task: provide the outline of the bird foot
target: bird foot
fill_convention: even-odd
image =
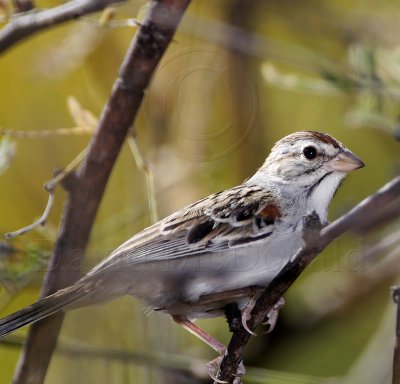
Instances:
[[[266,316],[266,320],[261,323],[268,326],[267,334],[273,331],[277,322],[279,311],[285,306],[285,301],[283,297],[281,297],[269,312]],[[249,328],[247,324],[251,317],[251,313],[260,295],[256,295],[251,297],[249,302],[242,312],[241,319],[243,327],[248,333],[254,336],[257,336],[257,334]]]
[[[210,378],[215,382],[213,383],[227,384],[227,382],[222,380],[218,379],[218,372],[224,355],[221,355],[207,363],[207,367]],[[233,384],[240,384],[242,383],[241,378],[245,373],[245,368],[243,362],[244,361],[241,361],[238,368],[234,379]]]
[[[241,317],[241,321],[244,329],[250,334],[254,336],[257,336],[257,334],[249,328],[248,323],[251,317],[251,313],[258,299],[261,295],[262,294],[262,290],[257,290],[255,294],[251,296],[249,301],[246,306],[242,311]]]
[[[251,312],[254,306],[254,304],[251,306],[246,306],[242,312],[241,316],[241,320],[243,328],[250,334],[254,336],[257,336],[257,334],[249,328],[248,324],[247,324],[251,317]],[[254,299],[250,299],[251,302]]]

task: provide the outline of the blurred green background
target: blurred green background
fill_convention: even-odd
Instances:
[[[175,37],[153,79],[134,127],[141,152],[154,175],[158,214],[160,218],[207,194],[241,183],[260,165],[277,139],[297,130],[316,130],[332,134],[363,159],[367,167],[350,175],[332,203],[329,219],[336,218],[400,172],[399,147],[400,50],[399,4],[388,0],[360,1],[194,0],[190,6]],[[319,256],[287,294],[287,302],[274,333],[253,338],[246,353],[247,383],[389,383],[394,339],[394,308],[390,299],[390,286],[399,281],[400,236],[398,220],[371,232],[343,236]],[[131,0],[116,8],[115,18],[103,27],[98,24],[99,14],[50,29],[21,43],[0,57],[0,127],[4,130],[37,132],[77,126],[66,105],[69,95],[77,99],[81,107],[98,116],[107,98],[135,29],[126,25],[129,18],[142,18],[147,2]],[[125,297],[106,305],[68,312],[46,383],[192,383],[207,379],[203,363],[215,357],[214,353],[164,315],[150,312],[135,300]],[[53,170],[65,167],[88,144],[89,134],[55,134],[35,137],[0,136],[0,233],[5,233],[26,226],[41,214],[48,198],[42,184],[51,178]],[[136,164],[129,147],[125,146],[110,180],[92,234],[84,266],[89,269],[123,241],[151,223],[145,177]],[[0,316],[6,315],[36,300],[46,263],[54,243],[66,194],[58,187],[55,204],[47,226],[0,245]],[[0,343],[0,383],[10,383],[26,328]],[[226,343],[230,338],[223,318],[198,323]],[[389,235],[390,245],[367,259],[361,256]],[[55,6],[57,1],[37,1],[39,7]]]

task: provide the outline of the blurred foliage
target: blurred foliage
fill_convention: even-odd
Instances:
[[[340,93],[351,94],[354,98],[352,106],[346,114],[346,122],[355,127],[368,127],[380,129],[396,137],[399,133],[399,116],[398,105],[400,98],[399,88],[400,84],[400,50],[391,50],[379,47],[374,49],[362,43],[350,45],[348,52],[348,62],[345,69],[341,68],[332,69],[321,68],[317,77],[309,78],[291,73],[287,74],[280,73],[274,65],[267,62],[263,64],[262,71],[264,78],[267,82],[276,86],[297,91],[302,91],[321,94],[332,95]]]
[[[0,175],[5,172],[5,171],[10,165],[15,154],[16,149],[16,145],[15,144],[9,137],[5,136],[1,139],[0,146]]]
[[[316,130],[328,132],[343,142],[365,161],[367,167],[351,175],[335,197],[329,215],[334,219],[399,172],[399,138],[400,57],[398,20],[400,16],[398,5],[388,0],[360,1],[224,0],[218,1],[194,0],[175,38],[154,77],[132,132],[135,160],[126,144],[108,186],[92,235],[84,268],[89,268],[130,236],[151,223],[157,206],[160,218],[203,196],[239,183],[259,166],[276,140],[296,130]],[[64,168],[88,145],[89,135],[84,130],[72,132],[71,128],[93,126],[107,99],[128,45],[147,7],[147,1],[132,0],[100,15],[94,15],[51,29],[23,42],[2,56],[0,63],[0,126],[3,132],[15,132],[2,137],[0,142],[1,206],[1,233],[25,226],[41,215],[48,196],[42,186],[56,168]],[[364,263],[362,254],[391,233],[399,231],[398,222],[367,235],[348,235],[336,241],[308,269],[290,291],[277,328],[271,335],[253,338],[247,350],[246,365],[264,368],[249,370],[246,383],[388,383],[394,336],[393,310],[389,302],[389,286],[399,278],[398,261],[400,251],[398,242],[379,252],[374,262]],[[145,316],[141,304],[129,298],[122,298],[106,305],[72,311],[67,316],[60,339],[60,351],[54,355],[46,383],[195,383],[195,377],[156,369],[157,362],[141,364],[104,356],[84,356],[87,348],[149,353],[153,350],[193,357],[192,369],[196,370],[196,359],[213,359],[213,352],[171,322],[166,316],[155,313]],[[58,188],[56,202],[46,226],[0,246],[0,316],[10,313],[36,300],[48,255],[52,249],[66,194]],[[0,383],[10,382],[18,356],[18,347],[0,343]],[[227,342],[229,335],[224,319],[200,321],[205,329]],[[66,354],[62,352],[63,342],[82,345],[82,353]],[[39,7],[55,6],[58,1],[37,1]],[[387,360],[371,359],[377,349]],[[0,10],[11,10],[9,2],[0,2]],[[66,134],[39,134],[62,129]],[[17,135],[21,130],[37,134]],[[27,329],[21,329],[16,336],[25,335]]]

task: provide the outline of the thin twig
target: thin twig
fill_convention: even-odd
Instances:
[[[263,320],[268,312],[272,309],[274,305],[284,294],[287,290],[310,263],[329,243],[348,230],[357,230],[369,215],[372,210],[378,210],[396,200],[400,193],[400,177],[396,177],[371,196],[368,197],[347,213],[324,228],[319,230],[319,219],[313,215],[305,218],[304,231],[304,238],[305,244],[285,266],[273,280],[258,300],[251,314],[251,318],[248,322],[248,327],[253,331]],[[240,363],[243,358],[243,354],[245,346],[250,339],[250,335],[241,325],[233,334],[222,362],[217,379],[232,383]],[[236,320],[241,324],[240,318]]]
[[[63,170],[50,180],[46,182],[44,186],[47,191],[50,191],[54,189],[57,184],[58,184],[68,176],[73,170],[79,166],[87,154],[88,148],[86,148],[77,155]]]
[[[10,239],[24,234],[41,226],[45,225],[49,216],[54,203],[55,195],[55,187],[63,180],[81,163],[85,156],[87,152],[87,148],[85,148],[70,164],[52,179],[45,183],[44,187],[49,194],[48,201],[45,209],[41,217],[37,220],[31,224],[20,229],[12,232],[6,233],[4,236],[8,239]]]
[[[136,163],[137,168],[144,173],[146,181],[147,191],[147,196],[149,208],[150,215],[152,223],[156,223],[158,220],[157,203],[155,185],[154,176],[149,165],[147,163],[143,157],[135,137],[131,134],[127,137],[127,141],[132,153]]]
[[[50,28],[55,25],[80,17],[87,14],[103,10],[108,6],[126,0],[73,0],[59,6],[36,12],[32,12],[19,14],[12,18],[9,23],[0,30],[0,54],[20,41],[42,30]]]
[[[71,114],[78,126],[71,128],[66,128],[51,130],[29,131],[16,131],[0,129],[0,134],[17,137],[31,138],[36,137],[41,137],[53,135],[62,135],[74,133],[76,134],[89,133],[93,133],[95,126],[98,122],[97,118],[90,112],[83,109],[75,98],[69,96],[68,101],[68,106]],[[75,158],[60,172],[50,180],[45,183],[44,187],[49,194],[48,202],[44,212],[38,220],[31,224],[19,230],[5,234],[5,237],[9,239],[23,234],[45,224],[50,213],[54,202],[54,191],[56,186],[63,181],[66,177],[70,175],[73,170],[80,165],[87,152],[87,148],[86,148]]]
[[[38,130],[33,130],[29,131],[25,130],[18,130],[6,129],[0,128],[0,135],[5,135],[10,137],[19,138],[39,138],[52,136],[63,135],[71,135],[75,134],[79,135],[84,134],[93,134],[93,128],[88,126],[75,126],[77,127],[63,128],[54,129]]]
[[[54,189],[49,189],[48,192],[49,193],[48,200],[46,207],[41,217],[37,220],[31,224],[13,232],[6,233],[5,236],[8,239],[10,239],[23,234],[45,224],[48,218],[54,203],[55,194]]]

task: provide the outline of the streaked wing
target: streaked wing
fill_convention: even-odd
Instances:
[[[219,252],[243,246],[254,244],[270,236],[280,216],[280,211],[276,203],[277,199],[271,192],[255,185],[244,184],[240,186],[211,195],[194,203],[137,234],[118,248],[106,259],[92,270],[88,275],[109,270],[118,265],[118,268],[146,262],[166,260],[213,252]]]

